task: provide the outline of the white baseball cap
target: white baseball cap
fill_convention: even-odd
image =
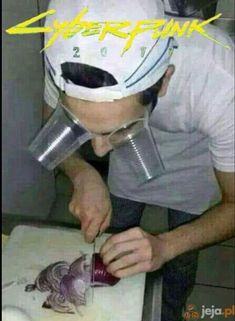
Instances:
[[[100,42],[97,35],[84,37],[79,33],[68,39],[64,39],[61,35],[49,48],[45,49],[45,64],[49,71],[56,85],[69,96],[85,100],[100,102],[117,100],[143,91],[155,84],[164,74],[170,62],[170,58],[173,50],[176,46],[175,39],[171,38],[153,40],[151,37],[151,32],[144,32],[136,37],[131,48],[122,55],[121,54],[127,40],[108,34],[103,41]],[[119,0],[50,0],[49,9],[56,9],[56,14],[46,17],[45,26],[53,26],[55,18],[58,22],[71,21],[81,12],[81,10],[88,6],[89,10],[82,20],[89,21],[131,21],[133,29],[136,23],[141,20],[164,19],[164,8],[161,0],[133,0],[129,1]],[[77,85],[63,78],[61,65],[67,62],[85,64],[106,71],[114,77],[117,83],[116,85],[97,88],[89,88]],[[52,35],[52,33],[45,33],[45,46]],[[79,47],[79,54],[76,58],[74,48]],[[104,47],[106,51],[106,57],[100,54]],[[145,55],[141,56],[141,48],[145,48]]]

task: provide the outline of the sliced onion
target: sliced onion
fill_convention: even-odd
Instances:
[[[64,313],[74,313],[74,312],[73,308],[69,304],[64,297],[64,296],[56,292],[52,292],[47,298],[47,300],[43,303],[42,307],[46,308],[50,308],[57,312]]]
[[[63,276],[67,274],[69,269],[69,265],[67,262],[63,261],[59,261],[50,265],[39,274],[35,281],[35,285],[38,290],[42,292],[49,291],[55,291],[59,292],[60,290],[60,282],[63,277]]]
[[[92,255],[92,262],[88,262],[87,256],[83,255],[76,260],[70,265],[64,261],[60,261],[52,264],[40,272],[36,279],[34,284],[28,284],[25,289],[25,291],[30,292],[36,289],[42,292],[47,291],[51,292],[42,306],[43,308],[52,309],[57,312],[64,313],[74,313],[73,307],[78,311],[78,307],[82,305],[86,305],[86,292],[89,287],[106,286],[114,286],[120,279],[108,273],[102,259],[98,253]]]
[[[51,265],[51,267],[47,272],[47,279],[51,286],[51,290],[53,291],[60,292],[60,283],[63,277],[63,276],[67,274],[69,270],[69,265],[67,262],[61,261],[62,262],[58,262],[53,265]]]
[[[120,279],[107,272],[106,267],[103,263],[102,259],[99,254],[100,253],[94,253],[92,257],[92,264],[91,283],[91,287],[112,286],[118,283]]]
[[[85,273],[90,271],[90,264],[87,259],[87,255],[82,255],[71,264],[69,270],[69,274],[75,277],[83,275]]]
[[[62,279],[60,286],[60,292],[64,297],[67,301],[73,304],[77,307],[82,305],[86,305],[86,289],[87,291],[86,283],[81,279],[75,277],[71,275],[65,275]]]
[[[90,285],[91,275],[91,262],[88,261],[88,257],[87,255],[83,255],[80,257],[71,264],[69,270],[68,274],[76,278],[78,278],[84,281],[86,285],[86,289],[88,289]]]
[[[47,279],[47,271],[46,269],[42,271],[41,272],[37,277],[35,281],[35,285],[38,290],[42,292],[50,291],[51,287]]]

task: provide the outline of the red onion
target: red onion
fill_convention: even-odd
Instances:
[[[68,263],[64,261],[61,261],[51,265],[50,268],[47,269],[47,280],[51,287],[52,292],[53,291],[60,292],[60,283],[63,277],[63,276],[67,274],[69,269],[69,265]]]
[[[82,256],[75,260],[70,266],[68,274],[75,276],[80,276],[84,274],[85,272],[89,272],[90,270],[90,262],[87,261],[87,255],[82,255]]]
[[[35,282],[35,284],[38,290],[42,292],[47,291],[54,291],[59,292],[60,290],[60,283],[63,276],[67,274],[69,269],[69,264],[64,261],[60,261],[50,265],[40,273]]]
[[[59,261],[50,265],[46,268],[40,272],[35,281],[35,284],[30,284],[26,286],[25,290],[26,292],[30,292],[37,288],[40,292],[53,291],[59,292],[60,290],[60,283],[63,276],[67,274],[69,269],[69,265],[67,262],[63,261]]]
[[[120,279],[107,272],[106,268],[103,262],[101,257],[100,257],[99,253],[95,253],[92,257],[92,268],[91,283],[91,287],[110,286],[112,286],[118,283]]]
[[[65,275],[62,279],[60,286],[60,292],[64,297],[67,301],[73,304],[77,307],[81,305],[86,305],[86,292],[87,288],[85,282],[82,280],[71,275]]]
[[[42,271],[41,272],[38,276],[35,281],[35,286],[39,291],[44,292],[49,291],[51,290],[51,286],[47,279],[47,272],[49,268],[50,270],[50,266],[47,267],[47,268]]]
[[[74,313],[73,309],[65,299],[64,296],[59,293],[55,292],[53,292],[46,298],[48,299],[44,302],[42,307],[47,308],[52,308],[55,312],[66,313]]]
[[[84,281],[86,285],[87,289],[90,285],[91,273],[91,265],[89,261],[88,263],[88,259],[87,255],[83,255],[80,257],[71,264],[69,270],[68,274],[80,279]]]
[[[42,292],[46,291],[50,291],[50,293],[46,300],[41,307],[51,309],[57,312],[64,313],[74,313],[72,305],[77,309],[80,306],[86,304],[86,292],[89,287],[106,286],[114,286],[120,279],[107,272],[106,268],[99,254],[95,253],[92,257],[91,263],[87,261],[87,256],[83,255],[76,260],[70,265],[64,261],[60,261],[52,264],[40,272],[36,279],[34,284],[28,284],[25,289],[26,292],[30,292],[36,289]]]

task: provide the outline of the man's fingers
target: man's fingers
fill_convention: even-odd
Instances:
[[[127,268],[121,269],[112,274],[118,278],[122,278],[137,274],[139,273],[151,271],[152,266],[151,266],[150,262],[144,261],[146,262],[141,262]]]
[[[69,209],[72,214],[78,219],[79,219],[81,226],[82,233],[84,234],[92,220],[93,219],[81,214],[80,207],[76,206],[72,201],[69,205]]]
[[[72,200],[69,204],[69,210],[73,215],[74,216],[80,219],[80,209]]]
[[[119,243],[124,242],[131,240],[140,239],[144,236],[144,232],[139,228],[133,228],[124,232],[113,235],[103,244],[100,250],[101,257],[102,256],[104,256],[106,252],[108,252],[114,245]]]
[[[139,248],[140,244],[139,245],[139,240],[130,240],[132,241],[117,243],[119,244],[114,244],[102,257],[104,264],[108,265],[110,262],[121,257],[125,254],[131,252],[133,252]]]
[[[87,228],[84,232],[84,236],[86,241],[89,243],[93,242],[95,238],[98,234],[100,230],[100,222],[99,220],[95,220],[93,219]]]
[[[102,233],[110,226],[111,216],[111,210],[106,216],[100,227],[100,231],[98,232]]]
[[[93,241],[96,236],[105,231],[110,224],[111,218],[112,208],[110,207],[106,215],[102,220],[98,218],[92,220],[89,225],[84,232],[86,241],[91,242]]]
[[[81,223],[81,230],[84,236],[86,235],[86,232],[92,222],[92,219],[82,218],[80,219]]]
[[[122,269],[127,268],[136,264],[140,262],[141,259],[139,254],[136,252],[125,255],[118,259],[112,262],[108,265],[107,270],[109,273],[113,274],[119,270]]]

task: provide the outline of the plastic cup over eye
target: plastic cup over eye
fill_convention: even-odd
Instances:
[[[30,145],[29,149],[33,156],[45,167],[49,170],[52,170],[59,164],[74,152],[82,145],[91,138],[91,134],[79,124],[79,121],[75,122],[68,114],[63,108],[60,104],[59,104],[54,112],[45,125]]]

